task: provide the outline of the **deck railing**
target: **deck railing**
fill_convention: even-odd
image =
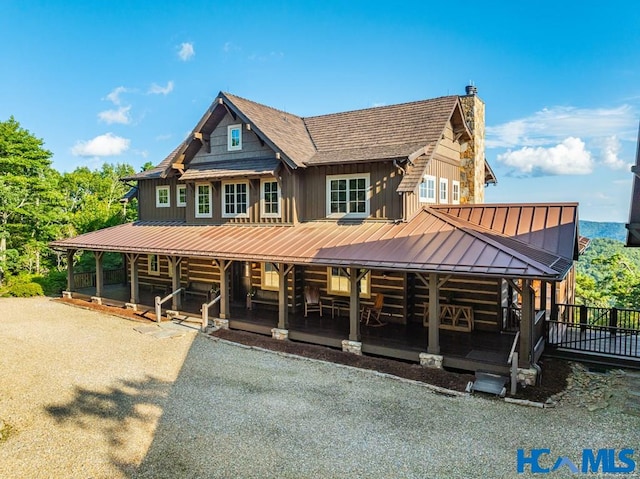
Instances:
[[[73,273],[74,289],[82,289],[96,286],[96,271],[92,272],[87,272]],[[109,285],[125,283],[126,279],[126,272],[124,268],[120,268],[116,269],[108,270],[103,271],[103,285]]]
[[[159,296],[155,296],[155,304],[156,322],[160,322],[162,315],[162,304],[166,302],[170,299],[177,295],[181,294],[184,289],[182,287],[162,298]]]
[[[584,305],[564,304],[557,304],[557,320],[561,322],[580,326],[583,331],[592,326],[610,327],[610,334],[616,334],[618,328],[623,328],[635,330],[640,330],[640,311],[636,310],[616,308],[612,308],[592,307]]]
[[[563,348],[594,353],[628,357],[640,357],[640,330],[636,328],[630,328],[606,325],[588,324],[581,321],[567,322],[560,320],[547,320],[547,343],[549,347]]]

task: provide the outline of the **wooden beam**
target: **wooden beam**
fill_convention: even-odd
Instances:
[[[359,342],[361,341],[360,320],[360,316],[359,287],[360,283],[359,276],[357,269],[353,267],[349,269],[350,289],[350,327],[349,340]]]
[[[229,287],[227,273],[226,273],[231,261],[221,260],[213,260],[218,265],[219,269],[220,277],[220,319],[229,319],[230,316],[229,311]]]
[[[140,255],[131,253],[126,255],[129,263],[130,275],[130,303],[135,304],[139,304],[139,275],[138,260]]]
[[[520,333],[519,366],[523,368],[527,368],[531,367],[531,360],[533,356],[532,349],[533,345],[532,340],[534,313],[534,296],[535,292],[531,286],[531,280],[523,280],[522,287],[522,306],[520,326]]]
[[[282,263],[275,265],[278,271],[279,279],[278,302],[279,310],[278,329],[288,329],[288,299],[287,276],[293,267],[293,265],[288,265]]]
[[[94,251],[95,258],[96,264],[96,289],[95,296],[102,297],[104,281],[103,274],[103,258],[104,252],[100,251]]]
[[[506,281],[515,289],[518,294],[522,295],[522,289],[512,280],[514,279],[507,278]]]
[[[434,273],[430,273],[428,282],[429,288],[429,309],[428,344],[427,352],[430,354],[440,354],[439,336],[440,314],[438,276]]]
[[[75,289],[74,274],[74,257],[76,250],[70,248],[67,252],[67,291],[71,292]]]
[[[169,266],[172,270],[172,292],[177,291],[180,287],[180,268],[181,258],[174,256],[169,257]],[[172,310],[179,310],[181,307],[181,294],[177,294],[172,297]]]

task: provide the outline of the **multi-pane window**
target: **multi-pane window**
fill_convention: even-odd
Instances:
[[[262,184],[262,217],[280,217],[280,192],[278,183],[275,181],[264,181]]]
[[[263,263],[262,274],[262,289],[273,290],[279,290],[279,277],[277,269],[273,263]]]
[[[419,201],[424,202],[435,203],[436,199],[436,177],[429,175],[425,175],[419,187]]]
[[[369,187],[369,175],[349,175],[345,176],[327,176],[327,216],[343,216],[347,215],[359,217],[366,217],[369,213],[368,193]]]
[[[212,201],[211,192],[211,184],[196,184],[195,207],[195,218],[208,218],[212,217],[212,210],[211,205]]]
[[[346,295],[350,295],[350,279],[343,268],[330,267],[328,270],[328,280],[327,289],[329,294]],[[362,296],[369,297],[370,293],[370,273],[367,273],[360,281],[360,295]]]
[[[170,186],[156,186],[156,207],[170,207]]]
[[[445,178],[440,178],[440,193],[439,197],[440,203],[445,204],[448,202],[448,180]]]
[[[245,182],[241,183],[228,183],[224,184],[223,203],[223,217],[247,216],[248,202],[248,183]]]
[[[452,183],[452,190],[451,194],[452,198],[452,203],[455,204],[459,204],[460,202],[460,185],[459,181],[453,180]]]
[[[158,255],[153,254],[149,254],[151,255],[148,255],[148,273],[152,275],[158,275],[160,274],[160,270],[159,259]]]
[[[177,185],[176,190],[176,203],[178,207],[184,207],[186,206],[187,198],[186,199],[187,195],[186,185]]]
[[[242,130],[241,125],[229,125],[228,128],[228,151],[239,150],[242,148]]]

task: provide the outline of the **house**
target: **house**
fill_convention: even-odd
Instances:
[[[538,360],[544,349],[544,319],[554,313],[556,303],[573,302],[573,263],[578,253],[578,204],[484,204],[484,185],[497,182],[484,154],[484,104],[471,85],[466,94],[304,118],[221,91],[185,141],[154,168],[124,179],[135,183],[139,206],[139,221],[54,242],[51,246],[68,251],[69,294],[74,294],[73,255],[79,249],[96,253],[96,286],[92,296],[106,298],[101,261],[105,251],[126,255],[129,304],[139,305],[148,287],[172,294],[172,309],[195,311],[209,299],[180,294],[213,287],[220,295],[216,324],[350,351],[410,360],[430,366],[505,373],[517,365],[524,381],[535,382]],[[306,287],[318,292],[321,305],[305,317]]]
[[[626,224],[627,232],[627,246],[632,247],[640,247],[640,126],[639,128],[635,165],[630,168],[634,175],[629,218],[629,223]]]

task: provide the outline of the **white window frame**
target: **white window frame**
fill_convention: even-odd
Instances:
[[[335,175],[326,175],[326,218],[367,218],[370,214],[370,201],[371,197],[370,174],[368,173],[356,173],[358,174]],[[350,192],[348,184],[351,179],[365,179],[365,212],[349,212],[349,196]],[[338,180],[347,180],[346,198],[347,212],[331,212],[331,182]]]
[[[279,291],[279,274],[274,264],[268,262],[266,263],[261,263],[261,288],[264,290]],[[275,278],[275,284],[273,283]]]
[[[148,254],[147,257],[148,269],[148,273],[149,275],[158,276],[160,275],[160,256],[156,254]],[[155,263],[156,269],[152,269],[152,266],[154,262],[152,258],[154,258],[155,256]]]
[[[242,124],[237,124],[235,125],[229,125],[227,131],[227,136],[228,144],[227,142],[228,151],[237,151],[242,149]],[[239,140],[237,145],[232,145],[233,137],[233,131],[238,130]]]
[[[159,208],[163,208],[170,207],[171,203],[170,186],[166,185],[162,185],[160,186],[156,186],[156,207]],[[160,200],[160,192],[166,192],[167,198],[167,202],[163,204]]]
[[[222,214],[223,218],[249,218],[250,198],[250,190],[248,181],[228,181],[226,182],[222,182],[221,192]],[[246,207],[244,213],[238,213],[237,211],[239,203],[238,202],[238,194],[236,186],[241,184],[246,186]],[[234,198],[234,213],[227,213],[226,210],[227,202],[226,187],[230,185],[234,185],[234,190],[233,194]]]
[[[336,267],[327,267],[327,290],[328,294],[343,296],[350,296],[350,279],[341,273],[344,268]],[[370,298],[371,275],[371,271],[368,271],[364,277],[360,280],[360,297],[366,298]],[[340,273],[337,275],[333,275],[333,269],[336,269]]]
[[[279,182],[274,179],[261,179],[260,191],[261,213],[261,217],[266,218],[281,218],[282,213],[281,196],[281,186]],[[266,212],[265,187],[266,184],[271,184],[274,183],[277,185],[277,212],[275,213],[272,212],[268,213]]]
[[[213,207],[212,198],[212,188],[210,183],[195,183],[195,193],[194,195],[195,199],[194,203],[195,205],[195,218],[212,218]],[[199,211],[200,203],[199,188],[204,186],[208,188],[208,197],[209,211],[206,213],[200,213]]]
[[[452,204],[459,204],[460,202],[460,182],[456,180],[452,180],[452,187],[451,196]]]
[[[419,201],[426,203],[436,203],[436,177],[432,175],[424,175],[422,180],[419,186]],[[431,196],[429,193],[429,186],[428,182],[432,182],[432,187]],[[425,194],[423,197],[422,185],[425,185]]]
[[[447,204],[448,202],[448,179],[446,178],[440,178],[439,183],[438,195],[439,203],[442,204]]]
[[[187,188],[186,184],[178,184],[176,187],[176,206],[179,207],[186,207],[187,197]],[[184,196],[184,201],[180,201],[181,193],[182,191]]]

